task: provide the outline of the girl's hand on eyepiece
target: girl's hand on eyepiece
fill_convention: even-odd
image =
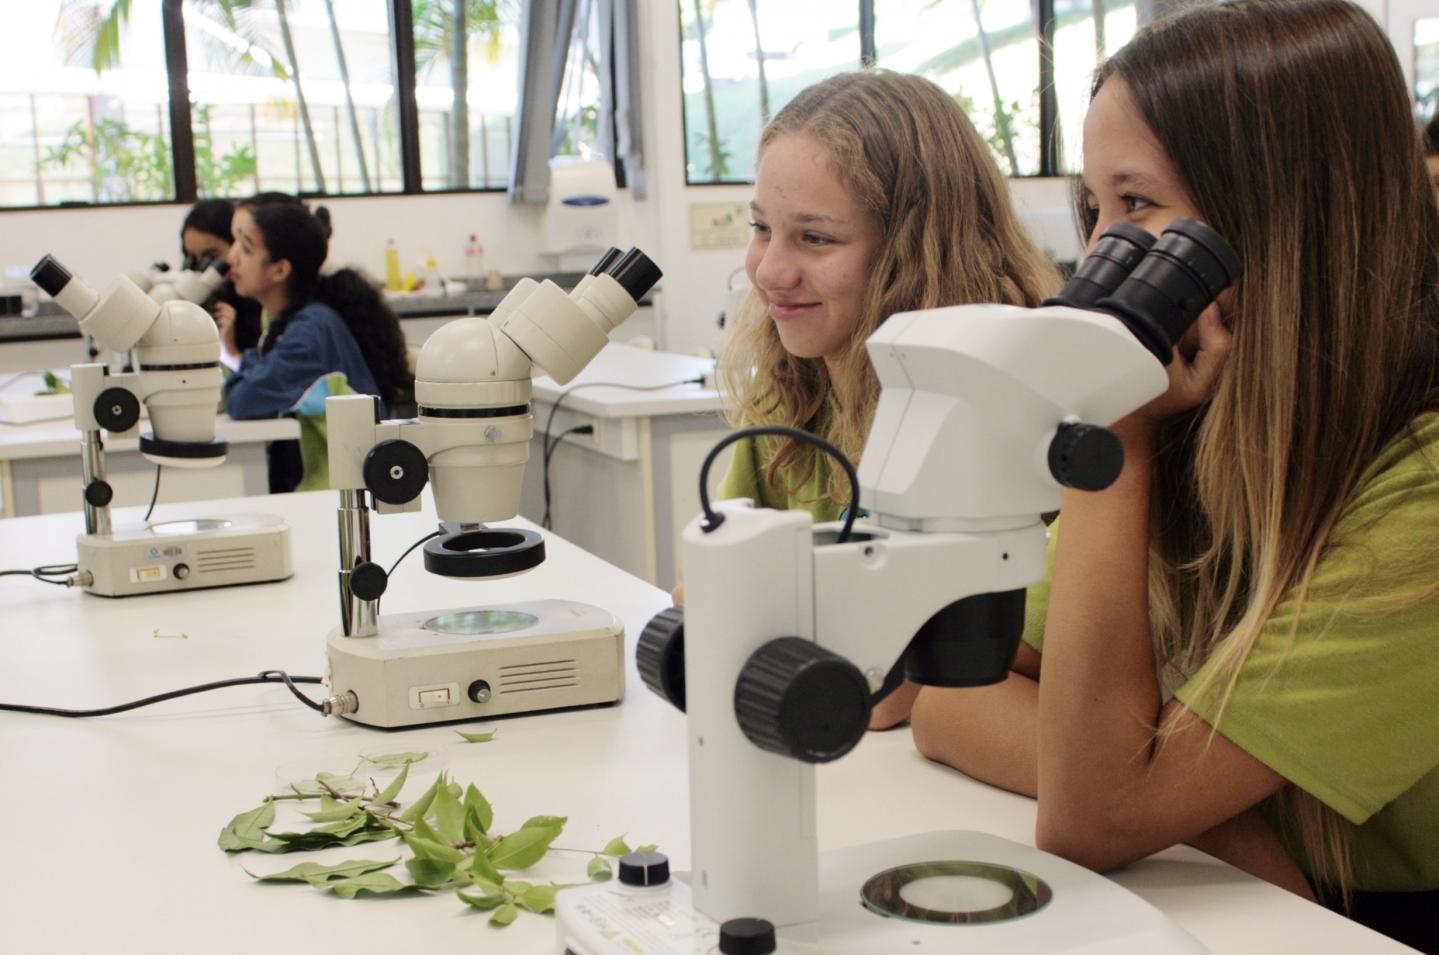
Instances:
[[[1225,327],[1220,304],[1216,302],[1206,309],[1176,346],[1173,358],[1166,369],[1169,379],[1169,388],[1165,393],[1129,416],[1151,434],[1168,418],[1199,406],[1210,399],[1233,345],[1233,334]]]

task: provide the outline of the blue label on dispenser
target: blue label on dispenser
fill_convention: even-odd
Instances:
[[[576,196],[563,199],[562,203],[566,205],[583,207],[604,205],[611,201],[606,197],[589,195],[591,196]]]

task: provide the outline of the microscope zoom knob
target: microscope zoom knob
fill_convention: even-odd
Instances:
[[[419,448],[407,441],[392,439],[378,442],[366,456],[361,470],[367,488],[381,502],[393,505],[402,505],[411,501],[420,494],[428,480],[428,465],[425,455]]]
[[[104,390],[97,396],[93,408],[94,417],[101,427],[112,432],[121,432],[129,430],[138,422],[140,413],[139,401],[134,394],[124,388],[112,387]]]
[[[737,918],[726,921],[720,926],[719,951],[723,955],[770,955],[776,951],[777,945],[775,930],[773,924],[764,919],[754,918]]]
[[[686,708],[686,695],[684,647],[684,620],[682,607],[672,607],[661,612],[651,619],[644,629],[636,646],[636,664],[644,683],[655,693],[683,712]]]
[[[1063,486],[1086,491],[1100,491],[1112,485],[1122,471],[1124,460],[1124,448],[1118,436],[1103,426],[1077,423],[1061,423],[1051,441],[1048,452],[1048,466],[1055,480]]]
[[[824,763],[840,758],[857,745],[867,731],[871,709],[870,694],[866,678],[854,664],[812,642],[798,637],[783,637],[768,642],[752,654],[741,671],[735,689],[735,713],[742,731],[759,748],[810,763]]]

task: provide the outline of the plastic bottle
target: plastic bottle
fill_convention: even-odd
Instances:
[[[445,296],[445,280],[438,267],[432,251],[425,248],[427,258],[424,266],[420,274],[420,284],[425,294],[431,296]]]
[[[399,291],[402,287],[399,253],[398,247],[393,239],[388,239],[385,251],[385,269],[386,279],[385,286],[387,291]]]
[[[476,234],[470,234],[464,249],[465,259],[465,277],[469,279],[478,279],[484,276],[483,260],[485,251],[483,245],[478,242]]]

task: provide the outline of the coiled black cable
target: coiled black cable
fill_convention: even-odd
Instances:
[[[322,677],[304,676],[291,677],[283,670],[265,670],[257,676],[219,681],[168,692],[131,702],[103,708],[80,710],[0,703],[0,711],[5,711],[76,718],[108,716],[180,697],[233,686],[267,683],[284,683],[296,698],[313,710],[322,711],[322,705],[300,692],[296,684],[323,684]]]

